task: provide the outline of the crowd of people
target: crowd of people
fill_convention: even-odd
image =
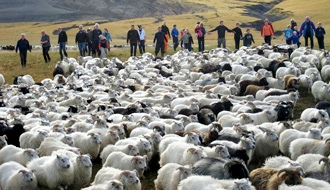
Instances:
[[[75,43],[78,47],[81,56],[89,56],[105,58],[107,53],[110,52],[110,43],[112,40],[112,36],[106,27],[102,33],[99,23],[95,23],[94,28],[88,28],[86,32],[81,24],[75,38]],[[310,42],[310,46],[313,50],[314,44],[314,36],[317,38],[319,49],[324,49],[324,41],[325,31],[320,22],[315,26],[307,15],[299,30],[297,22],[292,18],[284,32],[283,39],[288,45],[295,44],[299,47],[301,44],[299,40],[302,35],[305,40],[305,46],[308,47],[308,39]],[[164,21],[156,33],[153,40],[153,44],[155,48],[155,55],[157,56],[160,50],[162,56],[167,53],[170,41],[172,39],[174,52],[176,51],[180,43],[180,48],[192,51],[194,42],[193,36],[188,29],[183,29],[179,31],[175,23],[171,31]],[[240,23],[236,23],[235,28],[230,29],[224,25],[224,21],[220,21],[219,25],[213,29],[209,30],[210,33],[217,31],[218,36],[217,41],[217,47],[221,47],[226,48],[226,31],[234,34],[235,50],[239,49],[241,39],[243,42],[243,46],[250,47],[255,41],[248,27],[243,35]],[[145,50],[147,34],[142,25],[138,25],[138,29],[136,30],[134,25],[131,25],[131,29],[127,33],[126,43],[130,45],[130,56],[136,56],[137,47],[139,48],[139,52],[141,55],[146,52]],[[16,54],[19,49],[22,69],[26,64],[27,51],[31,51],[31,47],[24,33],[21,33],[21,39],[17,41],[16,50]],[[197,22],[194,30],[193,31],[196,36],[198,43],[198,51],[201,52],[205,50],[205,36],[207,33],[203,23]],[[266,18],[260,30],[265,43],[271,45],[272,38],[275,34],[273,24]],[[68,40],[66,32],[60,27],[58,27],[58,40],[60,59],[63,60],[64,56],[67,57],[66,47]],[[50,37],[43,31],[41,31],[41,42],[42,50],[45,63],[52,61],[49,55],[50,46],[51,48]]]

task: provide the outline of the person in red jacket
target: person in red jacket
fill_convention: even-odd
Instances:
[[[261,29],[261,35],[264,39],[265,43],[269,44],[270,46],[271,44],[271,38],[274,34],[274,30],[272,25],[267,18],[266,20],[265,18],[265,21]]]
[[[106,56],[106,51],[107,49],[110,50],[110,47],[107,39],[102,35],[99,36],[100,39],[98,45],[99,50],[101,51],[102,57],[103,58],[107,57]]]

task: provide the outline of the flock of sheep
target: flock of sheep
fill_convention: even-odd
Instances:
[[[328,51],[312,50],[304,47],[284,46],[272,47],[265,45],[254,48],[243,47],[235,52],[230,52],[226,49],[219,48],[199,53],[184,51],[179,51],[173,55],[160,58],[147,53],[139,57],[132,57],[123,62],[116,58],[111,59],[102,59],[89,57],[67,58],[56,64],[53,74],[54,79],[47,78],[36,84],[30,75],[16,76],[13,86],[8,84],[0,73],[0,190],[35,189],[57,189],[138,190],[142,189],[140,179],[144,179],[146,172],[157,171],[157,177],[154,182],[156,190],[209,190],[218,189],[243,190],[330,189],[330,122],[329,118],[330,106],[330,59]],[[318,104],[313,108],[307,108],[301,114],[299,119],[294,120],[294,108],[301,94],[314,97]],[[92,179],[93,163],[102,162],[102,167]]]

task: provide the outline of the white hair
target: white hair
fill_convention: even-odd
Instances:
[[[26,34],[25,33],[21,33],[21,36],[26,36]]]

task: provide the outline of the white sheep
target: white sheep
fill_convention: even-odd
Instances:
[[[104,147],[105,147],[110,144],[115,144],[120,138],[117,131],[108,129],[106,128],[94,128],[88,131],[87,130],[87,134],[92,133],[96,134],[100,134],[101,142],[100,151],[102,151]]]
[[[80,149],[81,153],[84,154],[89,154],[91,157],[91,159],[96,159],[100,151],[101,143],[101,139],[99,134],[95,133],[88,133],[77,132],[69,134],[71,135],[74,140],[74,146]]]
[[[290,156],[289,152],[289,148],[292,141],[299,138],[306,138],[322,140],[322,136],[321,129],[316,128],[312,128],[307,132],[302,132],[295,129],[290,129],[286,130],[280,135],[279,140],[279,148],[282,153],[286,156]]]
[[[141,190],[141,185],[139,177],[138,179],[138,174],[136,170],[131,171],[129,170],[122,170],[111,167],[103,167],[96,173],[95,178],[93,184],[94,185],[103,184],[112,180],[118,180],[123,184],[125,189],[130,190]]]
[[[70,146],[66,144],[65,144],[59,140],[55,138],[51,137],[48,137],[44,139],[44,140],[40,145],[38,152],[40,156],[50,156],[53,152],[61,149],[70,151],[78,155],[80,152],[80,150],[78,148]]]
[[[159,169],[157,173],[158,173],[157,177],[154,181],[156,190],[177,190],[177,187],[180,181],[187,178],[187,177],[191,176],[192,172],[192,169],[186,166],[184,166],[174,163],[168,163],[160,169]]]
[[[323,134],[326,130],[324,130],[325,128],[330,127],[330,119],[319,119],[317,123],[308,122],[304,121],[301,121],[294,123],[292,127],[295,129],[296,129],[300,131],[307,132],[309,129],[314,128],[320,128],[322,131]]]
[[[128,144],[128,145],[121,146],[117,145],[107,145],[101,152],[100,157],[102,160],[102,164],[104,164],[108,156],[109,155],[113,152],[117,152],[116,151],[125,153],[125,154],[133,156],[136,156],[140,154],[139,151],[139,147],[136,145],[132,144]]]
[[[47,137],[48,137],[48,133],[45,131],[40,130],[36,132],[34,132],[30,131],[26,132],[21,135],[20,134],[19,140],[21,149],[22,148],[30,148],[35,149],[39,148],[40,145],[43,140]]]
[[[311,93],[311,89],[313,84],[313,80],[311,79],[312,78],[304,74],[303,74],[298,77],[299,81],[299,88],[302,89],[309,91],[307,92],[310,93]]]
[[[72,163],[69,158],[68,156],[61,154],[60,155],[48,156],[46,156],[36,159],[33,160],[27,164],[27,168],[31,170],[35,170],[35,174],[37,178],[38,184],[39,185],[50,189],[54,189],[62,186],[63,187],[70,185],[73,183],[74,175],[74,168],[72,167]]]
[[[13,161],[14,161],[24,166],[26,166],[27,163],[35,159],[39,158],[38,153],[36,150],[28,148],[29,149],[24,149],[11,145],[7,145],[7,146],[0,150],[0,165],[6,162]]]
[[[220,180],[209,176],[205,176],[193,175],[181,181],[178,186],[178,190],[202,190],[200,189],[207,190],[215,190],[213,189],[222,190],[242,190],[240,189],[249,190],[255,190],[256,188],[250,184],[252,183],[247,179],[224,180]]]
[[[74,177],[73,184],[68,187],[68,189],[76,189],[78,190],[87,185],[88,185],[92,176],[92,168],[93,164],[92,163],[89,155],[77,155],[75,159],[71,159],[74,169]]]
[[[232,124],[238,123],[243,124],[241,125],[252,123],[254,122],[252,118],[248,115],[243,113],[242,115],[241,113],[239,117],[235,117],[228,115],[227,115],[220,117],[218,121],[222,127],[231,127],[234,125]]]
[[[153,148],[151,144],[150,145],[150,141],[143,137],[129,137],[131,138],[122,139],[118,141],[115,145],[120,145],[122,146],[132,144],[137,145],[139,149],[140,155],[146,155],[148,156],[148,160],[150,159],[153,152]]]
[[[202,150],[206,153],[207,157],[218,157],[226,159],[229,159],[230,157],[230,153],[229,155],[228,148],[226,146],[222,145],[217,145],[215,146],[211,147],[213,148],[207,147],[202,147]]]
[[[321,72],[321,76],[323,81],[328,82],[330,81],[330,65],[324,65],[326,66],[322,67]]]
[[[296,160],[300,155],[309,153],[320,154],[326,156],[326,157],[330,155],[330,141],[329,139],[325,140],[318,140],[302,138],[301,139],[297,139],[291,142],[290,149],[289,147],[291,158],[292,160]]]
[[[182,142],[190,143],[196,145],[200,145],[201,143],[200,139],[199,138],[198,134],[190,132],[183,137],[178,136],[178,135],[171,134],[163,136],[163,137],[159,144],[159,153],[161,153],[165,151],[166,149],[171,143]]]
[[[124,186],[120,181],[116,180],[111,180],[102,184],[93,185],[85,188],[82,188],[82,190],[124,190]]]
[[[324,110],[320,110],[315,108],[306,108],[301,114],[300,119],[306,121],[311,121],[311,119],[320,119],[325,118],[325,119],[329,118],[329,117],[328,113]]]
[[[197,161],[203,158],[207,157],[206,153],[201,149],[191,144],[185,143],[172,143],[167,147],[165,151],[163,151],[160,155],[160,159],[159,163],[161,167],[168,163],[176,163],[182,165],[192,165]]]
[[[5,80],[4,76],[0,73],[0,87],[1,87],[5,84]]]
[[[322,81],[317,81],[313,83],[311,91],[313,96],[314,96],[315,101],[322,101],[327,100],[329,96],[328,96],[330,92],[330,85]]]
[[[294,102],[294,106],[297,101],[298,101],[299,97],[299,93],[297,92],[289,92],[288,94],[284,94],[277,96],[273,95],[265,97],[263,101],[266,102],[281,102],[281,101],[283,102],[288,101],[286,102],[290,101]]]
[[[103,167],[112,167],[123,170],[137,170],[140,176],[144,178],[144,177],[143,173],[146,171],[147,167],[147,156],[131,156],[121,152],[112,152],[107,158],[104,164],[103,163]]]
[[[307,154],[303,154],[298,157],[297,156],[296,162],[300,162],[302,167],[306,173],[309,172],[323,172],[325,167],[325,166],[324,162],[320,161],[324,158],[324,156],[320,154],[308,153]]]
[[[245,113],[253,120],[253,124],[255,125],[259,125],[266,122],[272,122],[276,121],[274,113],[269,110],[263,110],[262,112],[254,113]],[[239,114],[238,117],[240,116]]]
[[[281,90],[285,89],[285,82],[283,78],[275,78],[270,77],[266,78],[268,83],[270,84],[268,85],[270,88],[281,89]]]
[[[16,162],[11,161],[6,163],[5,163],[0,166],[0,189],[5,190],[17,190],[24,189],[37,190],[38,188],[37,183],[38,185],[37,179],[33,171],[32,171]]]

